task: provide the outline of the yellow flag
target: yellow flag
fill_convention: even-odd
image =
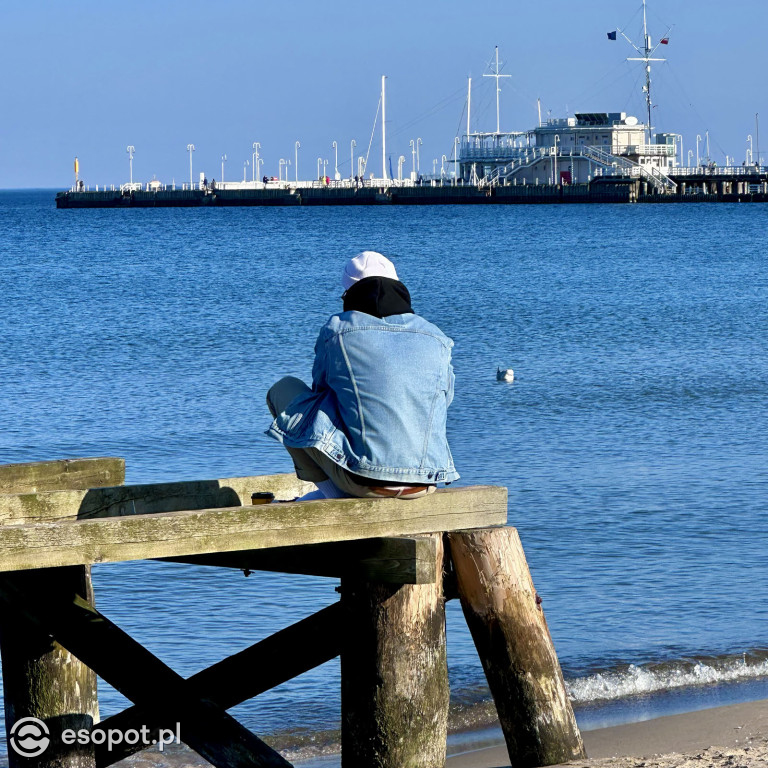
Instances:
[[[74,163],[74,171],[76,174],[79,173],[79,161],[77,157],[76,156]]]

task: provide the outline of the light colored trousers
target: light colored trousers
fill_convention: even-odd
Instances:
[[[316,448],[296,448],[285,446],[292,459],[298,479],[316,483],[330,479],[337,488],[350,496],[364,498],[381,498],[381,494],[370,487],[358,483],[349,472],[338,465]],[[269,389],[266,399],[268,407],[273,417],[277,417],[298,395],[310,392],[310,388],[300,379],[288,376],[281,379]],[[434,491],[435,486],[429,486],[422,491],[410,494],[406,498],[411,499],[420,497]]]

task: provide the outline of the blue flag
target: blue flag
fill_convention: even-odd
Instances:
[[[609,40],[616,41],[617,39],[617,31],[607,32],[607,36]]]

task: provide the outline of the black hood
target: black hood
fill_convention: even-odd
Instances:
[[[409,292],[405,285],[398,281],[390,278],[374,276],[362,279],[345,292],[343,307],[344,311],[359,311],[382,319],[390,315],[414,313]]]

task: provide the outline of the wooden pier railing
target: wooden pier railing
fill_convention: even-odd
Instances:
[[[459,597],[495,700],[513,766],[552,765],[585,755],[540,603],[515,529],[507,527],[507,489],[487,486],[446,489],[421,499],[346,499],[291,502],[311,487],[290,475],[125,486],[123,460],[98,458],[0,466],[0,645],[10,768],[103,768],[145,747],[144,743],[107,745],[107,734],[140,730],[157,740],[162,730],[178,728],[182,740],[215,767],[289,766],[283,757],[226,713],[228,709],[335,657],[342,656],[342,765],[354,768],[437,768],[445,763],[449,691],[447,675],[444,602]],[[90,569],[94,563],[155,559],[226,568],[312,574],[340,579],[340,601],[185,680],[94,608]],[[134,703],[130,708],[99,723],[96,680],[98,674]],[[281,503],[251,506],[252,492],[271,491]],[[74,741],[66,735],[83,731],[90,737]]]

